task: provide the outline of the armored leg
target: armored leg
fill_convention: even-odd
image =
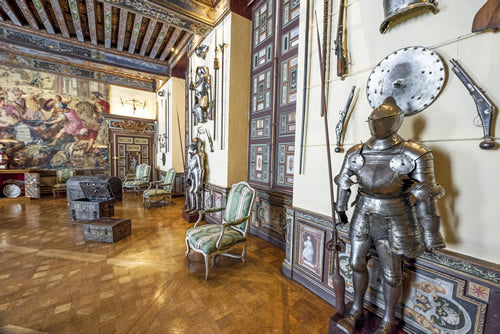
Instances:
[[[341,319],[337,325],[341,330],[347,333],[353,333],[357,327],[361,326],[363,322],[363,303],[368,284],[367,259],[367,254],[372,244],[371,239],[368,238],[364,240],[357,240],[353,237],[351,252],[350,265],[353,271],[353,279],[354,295],[353,306],[347,315],[342,319]]]
[[[351,255],[350,264],[353,271],[353,277],[354,297],[352,309],[351,313],[356,312],[361,312],[363,308],[363,303],[368,284],[367,257],[368,252],[372,244],[371,239],[367,239],[362,241],[357,240],[353,238],[352,243]]]
[[[375,246],[380,259],[383,271],[383,288],[385,304],[384,323],[392,324],[396,324],[395,309],[401,297],[402,291],[402,263],[401,256],[392,253],[388,240],[379,240],[375,242]]]

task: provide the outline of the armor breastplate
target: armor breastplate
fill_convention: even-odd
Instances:
[[[370,150],[365,147],[359,155],[362,157],[363,162],[361,167],[353,173],[357,176],[360,193],[370,196],[381,198],[403,197],[410,192],[412,182],[407,175],[411,171],[410,168],[405,169],[401,167],[401,154],[398,144],[395,148],[381,151],[377,150]],[[411,160],[406,160],[404,155],[402,160],[414,162]]]

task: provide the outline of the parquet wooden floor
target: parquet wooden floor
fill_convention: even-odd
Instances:
[[[132,235],[114,244],[84,241],[81,223],[73,223],[68,216],[66,198],[44,198],[39,200],[17,199],[0,199],[0,332],[18,333],[21,328],[51,333],[327,333],[329,317],[335,312],[333,307],[297,283],[279,273],[285,252],[256,237],[250,235],[246,263],[242,265],[241,260],[219,256],[207,282],[204,278],[204,263],[201,255],[192,252],[187,260],[185,256],[185,232],[191,225],[182,220],[183,198],[177,198],[172,206],[148,209],[142,208],[141,197],[127,192],[123,202],[115,205],[115,217],[132,218]]]

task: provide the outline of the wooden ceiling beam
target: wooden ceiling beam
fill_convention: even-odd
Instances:
[[[149,44],[153,32],[157,22],[155,19],[151,19],[150,21],[146,32],[141,46],[140,53],[141,56],[145,56],[145,53]]]
[[[115,49],[106,49],[101,46],[89,48],[89,42],[80,42],[75,39],[73,41],[69,41],[61,36],[53,35],[49,34],[45,31],[35,32],[29,27],[19,27],[15,26],[11,23],[0,23],[1,30],[0,41],[11,45],[12,52],[21,52],[40,57],[42,53],[56,58],[60,61],[83,65],[86,64],[97,69],[105,70],[109,67],[116,68],[120,68],[122,72],[131,71],[152,77],[163,77],[169,73],[169,67],[163,62],[153,60],[135,55],[130,55],[123,52],[119,52]],[[100,52],[94,52],[91,50],[97,50]]]
[[[131,35],[128,52],[132,54],[135,53],[136,45],[139,36],[140,30],[142,23],[143,15],[141,14],[136,14],[135,17],[133,25],[133,29]]]
[[[127,25],[128,12],[126,9],[120,8],[119,28],[117,42],[117,50],[119,51],[123,51],[123,47],[125,38],[126,25]]]
[[[87,16],[88,26],[92,45],[97,45],[97,32],[96,28],[95,11],[94,0],[86,0]]]
[[[17,0],[17,4],[18,6],[21,10],[24,16],[28,22],[31,27],[32,28],[36,30],[40,30],[39,29],[38,25],[29,8],[27,5],[25,0]]]
[[[39,15],[46,30],[51,34],[55,34],[55,32],[42,3],[40,0],[33,0],[33,4],[35,7]]]
[[[105,47],[107,48],[111,48],[111,42],[112,22],[112,8],[111,4],[107,3],[103,3],[104,13],[104,27],[105,43]]]
[[[183,53],[185,52],[188,45],[188,42],[192,36],[192,34],[187,32],[186,33],[180,42],[176,49],[170,57],[168,61],[168,63],[173,65],[168,66],[172,69],[182,56]]]
[[[177,40],[179,36],[182,31],[179,29],[175,29],[171,36],[162,53],[159,60],[164,61],[168,54],[170,53],[171,49]]]
[[[74,27],[77,38],[79,41],[84,42],[83,32],[82,30],[79,12],[78,8],[78,4],[76,0],[68,0],[69,5],[73,22]]]
[[[15,25],[22,26],[21,22],[19,20],[13,11],[8,3],[4,1],[0,1],[0,5],[10,19]]]
[[[160,32],[157,37],[154,45],[151,51],[149,56],[151,59],[155,59],[156,56],[169,28],[169,25],[165,23],[164,23],[162,27]]]
[[[52,10],[53,8],[54,12],[56,18],[62,35],[67,38],[70,38],[65,19],[62,10],[60,6],[59,0],[51,0]]]

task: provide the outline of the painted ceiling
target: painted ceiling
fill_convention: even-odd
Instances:
[[[141,78],[165,79],[187,51],[190,41],[202,39],[211,30],[215,20],[216,8],[220,0],[175,0],[171,1],[153,0],[0,0],[0,51],[38,58],[94,70]]]

